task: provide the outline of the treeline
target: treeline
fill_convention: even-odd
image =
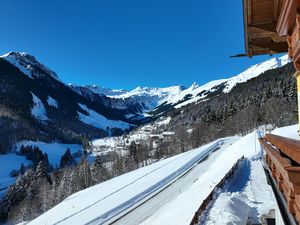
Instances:
[[[177,110],[173,110],[169,115],[172,119],[166,129],[175,131],[176,138],[174,139],[175,143],[185,145],[184,149],[189,149],[188,144],[191,147],[196,147],[204,143],[223,137],[239,134],[245,134],[259,126],[269,124],[280,127],[297,123],[297,103],[296,80],[292,75],[295,73],[292,63],[280,68],[267,71],[263,74],[244,83],[238,84],[228,93],[222,93],[223,87],[218,91],[207,98],[195,104],[190,104],[183,108]],[[185,132],[188,130],[192,131],[189,133]]]
[[[86,188],[108,179],[112,176],[104,166],[101,157],[97,156],[93,163],[89,164],[86,158],[82,158],[79,163],[67,166],[65,163],[66,158],[62,157],[61,162],[65,167],[54,170],[50,173],[45,161],[40,161],[37,166],[26,170],[23,175],[20,174],[15,184],[9,187],[0,203],[0,222],[19,223],[19,222],[31,220],[54,206],[72,194]]]

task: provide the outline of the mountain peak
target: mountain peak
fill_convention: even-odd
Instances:
[[[22,72],[26,75],[30,77],[30,78],[48,75],[56,79],[58,79],[58,77],[56,73],[46,66],[41,63],[33,56],[25,52],[21,52],[15,51],[17,52],[10,52],[0,56],[0,58],[4,59],[10,63],[15,66]]]
[[[1,58],[5,58],[3,59],[9,58],[13,58],[21,60],[22,59],[26,59],[32,62],[37,62],[36,58],[35,57],[31,55],[26,52],[15,52],[11,51],[13,52],[9,52],[1,56],[0,57]]]

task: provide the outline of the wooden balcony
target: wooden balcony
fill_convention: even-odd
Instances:
[[[261,145],[266,152],[265,159],[266,164],[267,164],[272,175],[277,184],[279,191],[281,191],[284,197],[287,204],[288,211],[292,214],[297,221],[300,222],[300,141],[279,136],[270,134],[268,134],[263,138],[259,139]]]

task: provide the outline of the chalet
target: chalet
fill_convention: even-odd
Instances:
[[[244,32],[245,46],[246,56],[251,57],[258,55],[282,53],[287,52],[293,62],[296,69],[294,76],[297,80],[298,98],[298,112],[300,112],[300,48],[300,0],[243,0]],[[268,134],[259,140],[266,153],[264,163],[266,174],[272,187],[278,203],[283,220],[285,224],[300,224],[300,141],[274,135]],[[298,117],[300,122],[300,113]]]

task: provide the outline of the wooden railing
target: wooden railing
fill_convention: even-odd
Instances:
[[[261,145],[264,149],[266,153],[265,160],[273,177],[277,184],[278,188],[283,194],[285,198],[288,207],[288,211],[295,217],[298,222],[300,222],[300,141],[279,136],[270,134],[268,134],[263,138],[259,139]]]
[[[291,159],[297,163],[300,164],[300,141],[293,139],[283,137],[276,135],[270,134],[266,134],[265,137],[268,142],[277,147],[280,151],[280,152],[284,154]]]
[[[243,157],[239,159],[227,173],[222,179],[214,188],[206,198],[206,199],[203,200],[200,206],[197,211],[196,211],[192,220],[190,223],[190,225],[195,225],[199,224],[199,219],[202,214],[214,200],[214,196],[217,190],[223,187],[229,179],[230,179],[234,176],[235,172],[238,167],[239,163],[245,158]]]

